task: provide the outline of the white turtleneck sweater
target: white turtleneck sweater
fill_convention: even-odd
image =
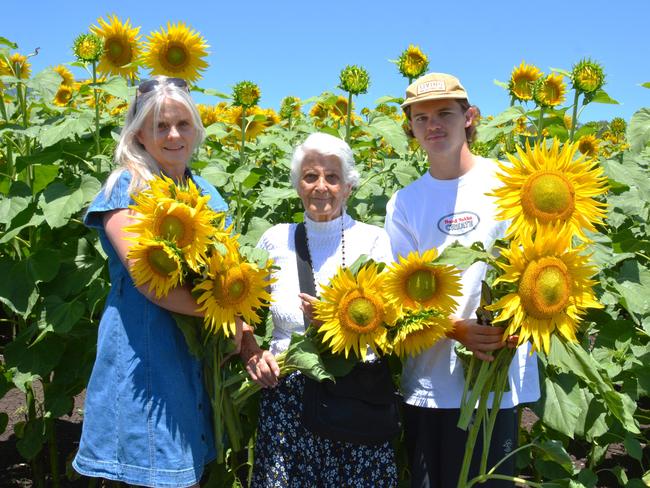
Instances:
[[[312,262],[317,292],[320,292],[320,285],[327,285],[342,263],[342,230],[344,234],[345,264],[349,266],[361,255],[366,254],[377,262],[392,263],[392,254],[388,237],[383,228],[355,221],[346,214],[331,221],[319,222],[311,220],[305,213],[305,223],[309,250]],[[287,349],[292,332],[304,332],[303,316],[298,295],[300,291],[295,250],[295,234],[296,224],[279,224],[265,231],[258,243],[257,247],[267,250],[278,268],[273,275],[276,280],[271,286],[272,303],[270,307],[274,326],[270,349],[273,354],[277,354]]]

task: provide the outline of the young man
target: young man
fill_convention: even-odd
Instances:
[[[431,73],[418,79],[407,88],[403,109],[407,117],[410,130],[428,156],[429,171],[413,183],[395,193],[388,203],[385,227],[390,237],[394,256],[407,256],[410,251],[423,252],[434,247],[440,251],[455,241],[468,246],[478,240],[489,250],[495,239],[502,237],[508,223],[495,221],[496,208],[492,198],[485,195],[500,184],[495,176],[496,162],[472,154],[468,146],[475,134],[475,124],[479,114],[478,109],[469,104],[467,93],[457,78],[447,74]],[[452,319],[455,327],[449,338],[441,341],[404,365],[402,384],[405,400],[405,433],[413,487],[432,487],[455,488],[461,468],[467,433],[456,427],[464,381],[463,367],[454,351],[455,340],[462,343],[481,360],[492,360],[487,353],[506,346],[502,340],[503,328],[476,324],[475,313],[480,301],[481,283],[486,271],[485,263],[476,263],[462,272],[462,296],[457,298],[458,307]],[[510,390],[504,394],[490,449],[488,469],[514,449],[517,442],[517,404],[535,401],[540,397],[536,357],[528,354],[528,348],[522,346],[515,355],[509,371]],[[498,471],[505,473],[514,473],[514,456]],[[514,486],[510,483],[490,481],[481,487]],[[480,448],[475,451],[475,461],[480,457]]]

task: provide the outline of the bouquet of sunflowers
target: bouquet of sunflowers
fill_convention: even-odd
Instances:
[[[281,377],[297,370],[316,381],[333,380],[350,372],[357,362],[365,360],[370,350],[377,357],[395,356],[401,359],[418,354],[446,336],[454,326],[448,317],[457,304],[452,297],[460,295],[460,273],[454,267],[437,263],[437,250],[431,249],[422,254],[415,252],[387,266],[362,256],[350,267],[341,267],[327,285],[321,284],[320,297],[314,308],[314,319],[305,334],[294,334],[287,350],[276,357]],[[242,383],[234,398],[235,404],[240,405],[260,388],[256,383],[249,380]]]
[[[596,232],[596,225],[601,223],[605,215],[605,205],[596,199],[607,191],[606,179],[596,161],[586,156],[576,157],[577,143],[567,143],[562,146],[556,138],[550,143],[540,139],[532,148],[527,141],[525,148],[517,148],[517,155],[508,155],[509,163],[499,163],[502,186],[492,192],[499,210],[498,218],[511,221],[504,240],[497,244],[501,256],[495,258],[485,253],[480,259],[489,262],[496,275],[489,287],[485,285],[481,307],[476,315],[485,322],[505,326],[504,338],[518,336],[518,346],[532,341],[532,350],[549,355],[551,345],[566,348],[569,354],[576,345],[576,331],[588,308],[602,308],[592,289],[596,282],[590,279],[598,271],[589,262],[589,255],[585,254],[588,237],[585,231]],[[459,488],[489,479],[496,469],[487,470],[488,447],[483,448],[479,475],[468,483],[469,468],[479,430],[483,426],[483,446],[489,446],[492,433],[503,394],[508,385],[508,369],[514,354],[514,349],[504,348],[495,353],[492,363],[471,358],[467,370],[459,427],[469,430],[464,459],[458,483]],[[490,393],[496,408],[488,409]]]
[[[167,295],[170,290],[178,286],[188,285],[199,306],[197,310],[203,314],[203,320],[176,314],[175,318],[185,337],[191,352],[203,359],[208,392],[210,396],[214,417],[215,439],[219,461],[223,461],[224,432],[227,432],[233,449],[238,451],[241,436],[238,416],[232,407],[229,396],[225,394],[224,373],[221,367],[224,358],[233,349],[231,341],[223,340],[235,334],[236,321],[239,317],[254,325],[260,321],[258,312],[269,303],[271,298],[266,289],[269,283],[271,263],[264,251],[242,249],[230,226],[226,226],[226,214],[213,211],[208,205],[210,195],[202,195],[190,178],[180,185],[163,175],[150,180],[150,187],[132,196],[135,204],[130,207],[135,213],[136,222],[124,230],[133,234],[133,243],[127,255],[136,286],[145,286],[159,298]]]

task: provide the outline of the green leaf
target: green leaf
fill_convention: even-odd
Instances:
[[[3,278],[0,282],[0,301],[16,313],[24,317],[28,316],[37,301],[38,295],[38,291],[35,283],[30,273],[28,264],[26,259],[21,261],[15,262],[7,258],[0,258],[0,274]]]
[[[200,335],[200,327],[201,319],[199,318],[181,314],[172,313],[177,325],[182,332],[189,350],[192,355],[198,359],[203,358],[204,354],[204,347],[203,347]]]
[[[52,281],[57,274],[60,267],[60,254],[58,251],[47,248],[38,251],[26,259],[27,268],[29,275],[35,283]]]
[[[60,84],[61,78],[51,67],[40,72],[30,79],[25,82],[28,89],[37,91],[44,99],[49,100],[53,99]]]
[[[84,135],[91,131],[94,124],[94,115],[89,111],[84,111],[75,116],[69,116],[63,119],[63,121],[57,125],[49,126],[44,126],[39,136],[40,143],[45,148],[54,144],[64,139]]]
[[[366,127],[373,137],[382,138],[399,154],[405,154],[408,150],[408,139],[400,123],[390,117],[384,115],[380,115],[373,118],[372,122]]]
[[[500,81],[495,79],[494,81],[493,79],[493,84],[495,84],[495,85],[505,89],[506,90],[510,89],[509,88],[509,84],[505,82]]]
[[[615,289],[620,295],[620,302],[631,315],[638,317],[644,316],[650,314],[650,270],[642,266],[637,262],[633,260],[628,260],[624,262],[616,279],[612,284]]]
[[[635,113],[631,118],[626,131],[626,137],[631,147],[631,151],[636,152],[640,152],[643,148],[647,146],[650,139],[650,108],[642,108]]]
[[[562,374],[544,378],[544,384],[545,388],[543,420],[544,424],[566,435],[573,439],[576,427],[581,411],[581,405],[575,403],[569,394],[580,387],[572,376]]]
[[[33,188],[32,190],[35,195],[48,186],[51,182],[55,180],[58,175],[59,169],[58,165],[33,165],[34,173]]]
[[[0,45],[4,45],[7,46],[12,49],[18,49],[18,44],[15,43],[11,41],[4,37],[0,36]]]
[[[400,104],[403,102],[403,98],[399,97],[396,97],[388,95],[389,96],[383,96],[379,98],[374,101],[375,106],[378,105],[392,103]]]
[[[463,271],[476,262],[483,261],[490,263],[494,261],[494,257],[484,249],[482,244],[478,242],[473,243],[470,247],[466,247],[456,241],[445,248],[435,261],[436,264],[445,264],[454,266]]]
[[[67,414],[71,413],[74,405],[74,400],[71,395],[67,394],[64,386],[53,383],[49,385],[45,395],[44,404],[45,409],[51,418],[57,418]]]
[[[613,99],[602,89],[600,89],[593,94],[589,98],[589,102],[605,104],[619,104],[619,102]]]
[[[506,132],[510,132],[512,128],[507,126],[514,124],[517,119],[527,114],[523,107],[516,105],[509,108],[497,115],[487,123],[479,125],[477,129],[477,140],[480,142],[489,142],[501,134]]]
[[[129,87],[125,78],[121,76],[114,76],[105,82],[97,85],[99,89],[110,95],[127,101],[131,99],[131,97],[135,95],[135,87]]]
[[[637,438],[629,433],[626,433],[625,437],[624,442],[625,449],[628,455],[637,460],[642,462],[643,455],[642,448],[641,444]]]
[[[52,371],[59,362],[64,352],[64,339],[52,333],[47,334],[45,338],[32,346],[31,341],[31,336],[33,332],[33,328],[27,328],[24,333],[19,334],[15,340],[7,345],[4,354],[7,367],[15,367],[18,372],[45,377],[52,372]]]
[[[222,122],[216,122],[206,127],[206,137],[213,136],[218,139],[221,139],[228,135],[228,130],[227,132],[226,125]]]
[[[19,214],[27,208],[31,201],[30,197],[11,196],[9,197],[4,197],[0,198],[0,224],[7,225]]]
[[[564,468],[567,472],[572,473],[573,471],[573,465],[572,460],[560,441],[554,440],[547,440],[540,443],[535,443],[535,447],[541,451],[544,458],[555,462]]]
[[[46,440],[46,432],[44,422],[42,417],[38,417],[26,423],[22,429],[20,437],[16,445],[18,452],[27,460],[31,460],[35,458],[41,450]]]
[[[564,69],[560,68],[556,68],[550,67],[550,70],[553,72],[559,73],[568,78],[571,78],[571,73],[568,71]]]
[[[287,350],[285,358],[285,366],[292,367],[300,371],[307,376],[317,381],[322,381],[326,379],[334,380],[334,376],[328,372],[318,352],[317,346],[308,334],[299,334],[293,333],[290,344]]]
[[[645,88],[650,88],[650,82],[646,82],[639,85]]]
[[[52,295],[45,298],[43,305],[45,313],[45,318],[48,325],[51,325],[54,331],[59,334],[64,334],[69,332],[82,317],[85,310],[84,304],[78,301],[66,302],[56,295]]]
[[[405,186],[409,184],[415,180],[420,177],[420,175],[417,169],[410,161],[404,160],[397,160],[397,163],[393,170],[393,174],[397,180],[401,187]]]
[[[61,227],[67,224],[71,216],[81,211],[92,199],[99,192],[101,185],[97,179],[87,175],[83,175],[76,188],[67,186],[63,183],[59,182],[49,185],[41,195],[38,204],[48,224],[53,228]]]

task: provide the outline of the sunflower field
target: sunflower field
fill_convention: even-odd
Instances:
[[[128,103],[139,81],[157,73],[187,79],[193,92],[216,98],[215,105],[198,105],[208,137],[191,162],[193,170],[217,187],[230,206],[230,216],[241,243],[254,245],[265,230],[276,223],[301,221],[303,207],[288,178],[292,148],[317,129],[347,139],[353,150],[362,181],[349,200],[348,211],[354,219],[382,226],[389,197],[427,170],[426,154],[404,132],[405,120],[396,97],[381,97],[372,108],[355,109],[355,96],[366,92],[372,77],[362,66],[342,66],[339,85],[304,101],[288,95],[277,110],[259,105],[261,90],[253,81],[241,81],[227,93],[200,84],[207,66],[207,40],[183,23],[168,23],[142,41],[138,27],[111,15],[71,41],[72,52],[62,55],[62,64],[33,74],[29,56],[10,40],[0,37],[0,277],[0,398],[17,389],[24,399],[20,421],[12,425],[18,452],[29,466],[34,486],[64,486],[79,480],[59,454],[56,421],[71,414],[75,399],[85,388],[94,361],[98,322],[110,284],[105,259],[96,234],[81,223],[83,213],[114,167],[112,156]],[[650,486],[650,304],[650,179],[650,108],[641,108],[628,120],[586,121],[579,118],[585,105],[617,102],[607,93],[604,66],[584,58],[568,69],[542,73],[538,67],[522,62],[504,77],[504,111],[481,117],[472,152],[505,162],[542,148],[549,167],[559,168],[549,185],[567,181],[578,190],[566,192],[550,204],[590,218],[596,213],[603,219],[583,235],[595,274],[594,297],[603,307],[588,309],[571,343],[550,336],[551,349],[539,348],[543,397],[526,411],[528,421],[520,433],[517,461],[522,483],[548,487]],[[251,467],[258,397],[250,396],[237,411],[245,438],[243,444],[229,446],[224,463],[210,467],[205,486],[246,486]],[[428,58],[417,46],[409,46],[395,63],[406,84],[428,70]],[[593,194],[599,204],[591,207],[575,197],[589,180],[589,167],[602,167],[604,190]],[[570,150],[590,162],[567,178],[555,160]],[[223,370],[226,379],[242,374],[242,365],[233,360]],[[409,483],[403,450],[399,444],[401,483]],[[6,431],[12,411],[0,413],[0,433]],[[69,67],[86,71],[82,80],[75,77]],[[269,334],[260,328],[260,341],[269,341]]]

